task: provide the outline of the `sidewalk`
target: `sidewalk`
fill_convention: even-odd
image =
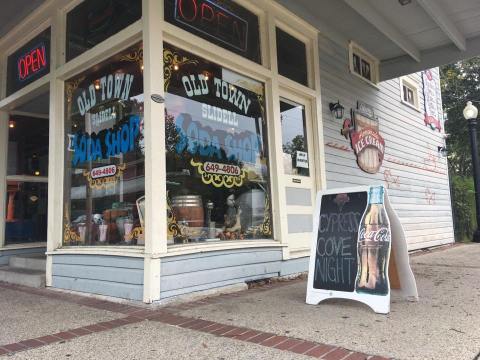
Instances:
[[[377,315],[364,305],[351,302],[334,300],[315,306],[305,305],[306,281],[283,282],[234,294],[215,297],[182,305],[146,310],[133,304],[125,305],[65,294],[45,289],[39,290],[0,284],[0,355],[9,353],[11,359],[296,359],[320,358],[329,360],[394,359],[422,359],[473,360],[480,351],[480,244],[458,246],[411,257],[420,297],[419,303],[404,302],[393,293],[390,315]]]

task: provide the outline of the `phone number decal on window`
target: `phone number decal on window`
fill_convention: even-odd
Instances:
[[[117,166],[115,165],[107,165],[109,166],[104,166],[95,168],[91,170],[91,177],[92,179],[96,179],[113,176],[117,173]]]
[[[204,165],[204,170],[209,173],[227,175],[240,175],[241,171],[240,167],[235,165],[224,164],[211,162],[205,162]]]

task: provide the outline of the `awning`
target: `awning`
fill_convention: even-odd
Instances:
[[[480,0],[293,0],[275,0],[317,28],[321,33],[345,47],[349,41],[354,41],[380,60],[380,75],[382,81],[426,69],[480,55]]]

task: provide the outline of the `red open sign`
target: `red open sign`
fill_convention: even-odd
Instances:
[[[23,81],[27,79],[36,74],[47,67],[46,46],[42,43],[29,51],[22,56],[18,58],[17,62],[18,76],[19,80]]]
[[[218,4],[209,0],[176,0],[175,9],[175,19],[180,22],[204,34],[214,38],[235,48],[241,51],[246,51],[247,47],[248,26],[248,22],[232,12],[222,7]]]

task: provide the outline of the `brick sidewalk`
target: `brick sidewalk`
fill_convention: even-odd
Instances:
[[[327,360],[386,360],[387,358],[363,354],[339,347],[256,330],[243,327],[190,317],[182,316],[181,311],[215,303],[220,303],[225,299],[239,297],[288,285],[298,282],[300,280],[291,280],[271,284],[236,293],[224,294],[182,304],[165,306],[158,309],[153,309],[127,304],[123,304],[46,289],[38,289],[4,283],[0,282],[0,288],[23,292],[33,295],[45,297],[126,315],[123,318],[101,322],[56,333],[0,346],[0,356],[41,347],[51,344],[58,343],[95,333],[104,332],[130,324],[146,321],[156,321],[168,325],[210,334],[214,336],[227,338],[264,346],[296,354],[301,354],[315,358]]]

